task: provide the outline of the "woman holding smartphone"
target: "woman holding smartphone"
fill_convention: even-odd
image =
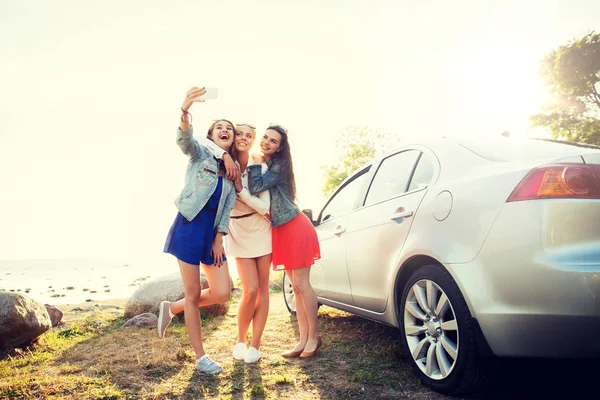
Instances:
[[[196,356],[196,369],[209,375],[223,371],[221,365],[211,359],[203,348],[201,319],[198,308],[203,306],[228,301],[231,292],[230,280],[221,238],[228,233],[229,217],[235,202],[236,194],[233,182],[224,178],[226,168],[228,177],[237,179],[239,171],[228,151],[231,149],[235,134],[235,129],[232,123],[227,120],[218,120],[212,123],[208,130],[207,138],[194,139],[189,109],[194,102],[204,102],[202,96],[206,93],[205,89],[194,87],[188,91],[181,108],[182,113],[180,125],[177,131],[177,143],[181,149],[189,158],[184,187],[180,195],[176,198],[175,203],[179,211],[168,235],[164,251],[177,257],[184,286],[185,298],[175,302],[162,301],[159,308],[158,337],[164,337],[166,329],[175,314],[184,311],[187,332]],[[202,291],[199,266],[203,269],[210,287]]]
[[[270,208],[272,223],[272,259],[273,269],[278,270],[284,269],[290,278],[296,298],[296,312],[300,336],[298,343],[291,349],[283,353],[284,357],[311,358],[323,343],[318,331],[318,321],[317,317],[318,305],[316,295],[310,283],[310,271],[315,259],[320,259],[320,250],[317,235],[312,224],[295,203],[296,191],[293,167],[287,130],[279,125],[270,125],[261,139],[261,155],[254,155],[254,165],[248,166],[250,193],[255,194],[268,189],[271,196]],[[269,168],[263,175],[261,169],[263,158]]]
[[[238,311],[238,338],[233,350],[233,357],[237,360],[243,360],[247,363],[256,363],[260,358],[260,347],[261,339],[267,320],[269,308],[269,276],[271,260],[271,224],[266,215],[269,211],[270,205],[270,195],[267,189],[255,195],[251,195],[248,189],[248,180],[246,167],[254,164],[254,160],[250,156],[249,151],[255,141],[256,135],[255,127],[248,124],[236,124],[236,134],[234,142],[236,161],[243,172],[240,178],[234,181],[237,197],[230,219],[228,236],[226,238],[226,246],[227,254],[236,259],[237,270],[243,287],[243,292]],[[247,333],[252,322],[252,335],[250,347],[246,348]],[[267,166],[262,164],[262,172],[266,171]]]

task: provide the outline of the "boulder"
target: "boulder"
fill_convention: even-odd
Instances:
[[[3,291],[0,291],[0,354],[4,354],[12,349],[30,344],[34,340],[51,328],[52,325],[50,317],[44,305],[22,294]]]
[[[269,280],[269,288],[270,292],[278,291],[281,290],[281,284],[272,280]]]
[[[232,290],[232,296],[241,296],[243,293],[243,288],[239,287],[233,287]]]
[[[123,328],[132,326],[139,327],[156,327],[158,323],[158,319],[157,316],[151,313],[144,313],[131,318],[124,323]]]
[[[179,272],[175,272],[161,277],[156,278],[140,286],[129,299],[125,306],[124,317],[131,318],[139,314],[148,313],[158,314],[158,309],[161,301],[166,300],[172,302],[184,298],[184,286]],[[231,303],[228,301],[224,303],[211,305],[200,309],[202,317],[206,317],[222,315],[227,313]],[[202,289],[208,288],[208,282],[203,272],[201,270],[201,285]]]
[[[51,305],[45,304],[46,309],[49,315],[51,321],[52,327],[58,327],[61,322],[63,315],[62,311],[55,307]]]

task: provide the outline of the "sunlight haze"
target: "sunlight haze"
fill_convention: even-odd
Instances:
[[[301,208],[316,209],[323,204],[321,166],[336,160],[335,140],[350,124],[388,130],[401,137],[453,133],[498,134],[507,129],[524,129],[529,115],[537,112],[547,98],[538,73],[539,62],[549,51],[600,26],[600,2],[596,1],[368,1],[183,1],[179,2],[139,1],[115,2],[3,0],[0,4],[0,172],[0,259],[65,258],[160,258],[167,233],[177,211],[173,201],[183,185],[187,159],[174,143],[183,97],[191,86],[218,86],[220,97],[191,107],[196,135],[204,135],[212,119],[224,118],[256,125],[260,136],[271,121],[288,127]]]

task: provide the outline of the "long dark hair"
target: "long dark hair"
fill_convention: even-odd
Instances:
[[[269,166],[274,165],[278,165],[280,169],[288,188],[288,192],[294,201],[296,198],[296,186],[292,159],[288,137],[288,133],[287,129],[280,125],[272,124],[266,130],[273,130],[279,133],[281,137],[278,151],[271,155],[269,162]]]
[[[235,126],[232,122],[226,119],[218,119],[213,121],[208,130],[207,134],[207,138],[212,141],[215,142],[212,138],[212,133],[215,127],[218,122],[224,121],[228,123],[232,126],[233,130],[233,141],[228,152],[233,159],[237,161],[237,156],[235,148],[235,137],[237,133]]]

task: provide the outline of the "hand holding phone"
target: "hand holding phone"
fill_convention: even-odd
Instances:
[[[184,101],[181,107],[181,111],[187,112],[194,102],[203,102],[208,99],[216,99],[218,94],[218,88],[213,87],[211,88],[197,87],[193,87],[187,91]]]
[[[202,99],[206,100],[211,99],[216,99],[218,96],[218,88],[214,87],[205,87],[205,89],[206,93],[202,96]]]

